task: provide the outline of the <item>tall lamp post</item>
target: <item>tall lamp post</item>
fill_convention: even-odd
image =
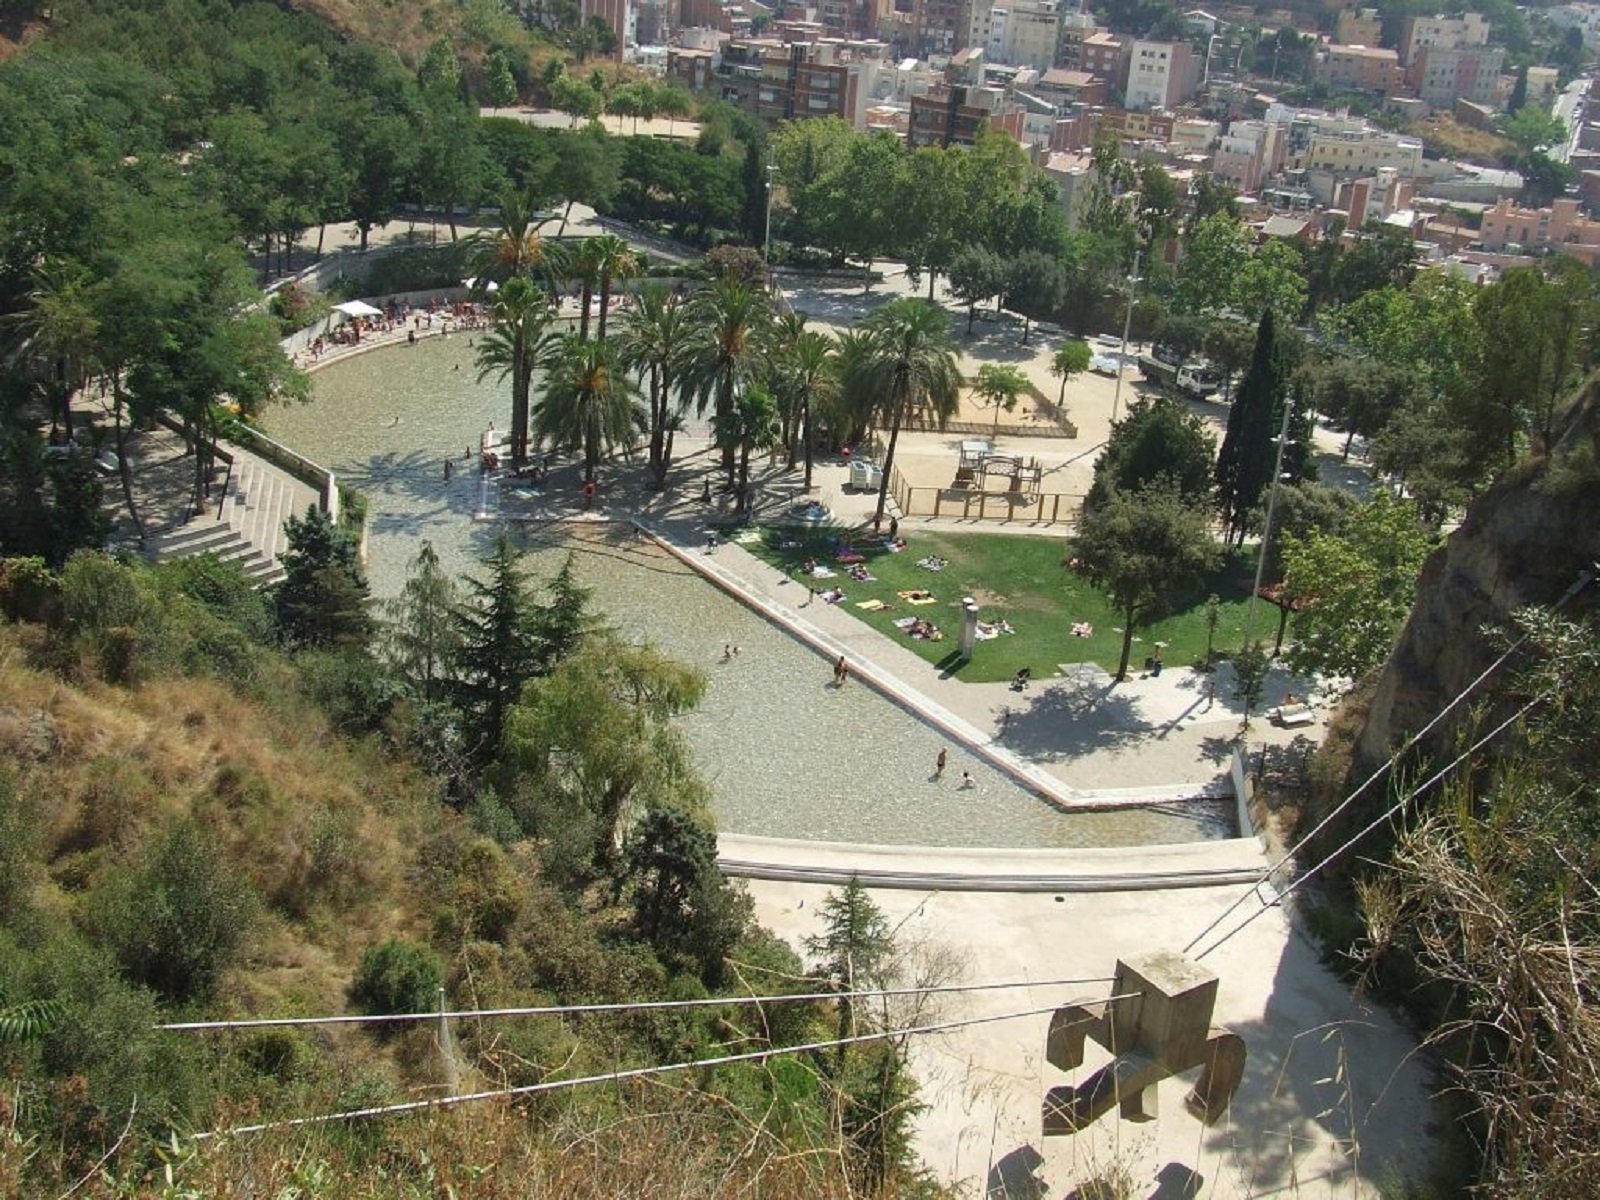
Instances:
[[[766,168],[766,202],[763,262],[766,267],[770,286],[772,278],[770,263],[771,229],[774,188],[774,176],[777,169],[775,163],[769,162]]]
[[[1140,280],[1138,274],[1142,249],[1136,249],[1133,271],[1128,278],[1129,292],[1114,394],[1112,422],[1114,426],[1118,418],[1123,375],[1127,365],[1127,355],[1136,288]]]
[[[1244,630],[1244,646],[1250,646],[1252,638],[1256,605],[1261,588],[1267,552],[1271,536],[1274,513],[1282,473],[1284,452],[1294,409],[1294,394],[1285,395],[1284,414],[1278,438],[1273,477],[1258,555],[1258,562],[1251,594],[1248,601]]]

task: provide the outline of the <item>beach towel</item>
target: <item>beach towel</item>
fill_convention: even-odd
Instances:
[[[898,597],[910,604],[917,605],[934,604],[936,599],[932,593],[922,590],[908,590],[897,592]]]
[[[893,607],[878,599],[871,599],[855,603],[856,608],[872,612],[887,610]]]

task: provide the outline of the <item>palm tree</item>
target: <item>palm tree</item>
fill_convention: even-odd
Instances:
[[[942,427],[958,407],[960,382],[948,315],[936,304],[920,299],[900,298],[877,310],[859,324],[865,337],[844,362],[840,380],[847,404],[857,412],[870,414],[875,423],[888,425],[889,433],[874,521],[882,521],[900,426],[913,409],[927,409]]]
[[[500,217],[498,226],[492,233],[480,238],[480,247],[476,256],[478,278],[499,280],[531,274],[546,265],[545,247],[537,229],[544,222],[535,216],[537,207],[531,195],[525,196],[508,189],[500,198]]]
[[[737,512],[745,512],[748,507],[750,457],[753,451],[765,450],[777,444],[779,433],[776,402],[770,392],[759,383],[753,383],[742,390],[726,413],[713,418],[713,426],[717,444],[738,453]]]
[[[615,281],[629,279],[638,274],[641,266],[641,257],[624,241],[614,235],[607,234],[590,239],[587,244],[598,276],[600,302],[596,337],[603,342],[606,338],[606,328],[612,286]]]
[[[597,245],[601,238],[588,238],[566,253],[563,273],[563,278],[577,277],[580,283],[580,301],[579,334],[583,340],[589,339],[590,309],[600,265],[597,252]]]
[[[686,348],[678,371],[687,392],[695,398],[698,412],[704,412],[709,402],[713,407],[715,419],[726,421],[741,384],[749,381],[758,365],[760,336],[771,320],[764,293],[739,283],[725,280],[699,290],[688,302],[689,317],[694,331],[693,340]],[[723,467],[732,486],[734,467],[733,446],[723,447]]]
[[[496,294],[490,312],[491,329],[478,341],[476,359],[479,381],[493,375],[500,379],[510,378],[512,391],[511,454],[513,467],[522,465],[528,457],[531,385],[532,374],[548,344],[551,313],[548,298],[525,277],[519,276],[509,280]]]
[[[549,436],[557,446],[583,449],[586,484],[594,481],[602,450],[630,444],[644,423],[635,383],[618,363],[614,349],[605,343],[585,341],[580,335],[568,334],[548,355],[546,388],[535,415],[535,427],[541,437]]]
[[[785,408],[792,413],[798,427],[804,462],[804,489],[810,491],[813,474],[813,419],[818,405],[827,405],[838,393],[837,361],[832,339],[817,331],[803,331],[780,357],[778,375],[779,385],[788,402]],[[786,429],[785,438],[790,447],[789,466],[794,462],[792,431]]]
[[[690,339],[690,326],[684,305],[664,285],[646,285],[638,295],[636,307],[624,317],[618,357],[624,366],[647,376],[649,387],[649,463],[656,487],[664,487],[670,463],[670,445],[673,428],[675,367]]]
[[[5,321],[15,329],[8,365],[34,380],[38,390],[47,399],[53,429],[70,441],[73,434],[71,400],[94,371],[101,330],[93,305],[93,284],[87,275],[59,261],[47,260],[34,270],[23,308]]]

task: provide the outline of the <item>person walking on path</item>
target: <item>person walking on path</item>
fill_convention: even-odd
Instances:
[[[941,747],[937,755],[936,760],[935,780],[941,779],[945,771],[947,763],[947,748]]]
[[[1205,701],[1205,705],[1202,711],[1210,711],[1214,704],[1216,693],[1216,685],[1214,680],[1207,679],[1203,689],[1203,697]]]

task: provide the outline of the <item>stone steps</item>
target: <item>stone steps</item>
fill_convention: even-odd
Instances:
[[[285,548],[284,523],[290,515],[297,515],[307,507],[309,490],[275,467],[235,448],[235,462],[220,503],[221,516],[212,508],[156,540],[151,555],[158,562],[210,552],[223,562],[235,563],[246,577],[266,588],[285,577],[278,558]]]

